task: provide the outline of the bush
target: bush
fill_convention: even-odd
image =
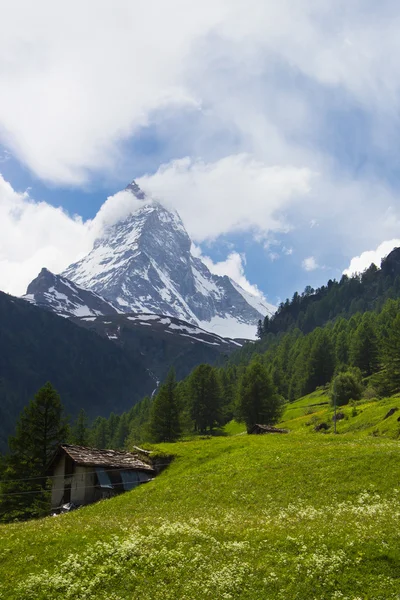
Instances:
[[[361,379],[355,371],[347,371],[338,374],[332,381],[330,391],[331,404],[334,404],[336,398],[336,405],[341,406],[347,404],[351,400],[358,400],[361,398],[363,390]]]
[[[368,385],[364,391],[363,394],[363,398],[367,400],[370,400],[377,399],[379,396],[378,392],[375,387],[371,386],[373,385]]]

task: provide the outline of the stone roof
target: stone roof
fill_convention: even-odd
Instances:
[[[102,449],[92,448],[75,445],[71,445],[63,444],[58,451],[62,450],[69,455],[75,464],[86,466],[110,468],[131,469],[147,471],[154,471],[152,466],[142,461],[136,454],[108,449]]]

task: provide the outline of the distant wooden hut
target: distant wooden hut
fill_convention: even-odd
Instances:
[[[289,433],[289,431],[285,429],[281,429],[268,425],[259,424],[255,424],[248,430],[248,434],[260,434],[275,433],[279,433],[283,434],[285,433]]]
[[[64,445],[59,447],[50,464],[48,473],[52,478],[52,489],[51,504],[53,512],[63,505],[71,503],[76,506],[87,505],[103,498],[108,498],[131,489],[152,479],[155,474],[153,467],[141,459],[138,454],[117,451],[107,449],[103,450],[74,445]]]

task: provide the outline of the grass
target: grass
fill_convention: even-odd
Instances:
[[[337,411],[344,415],[344,419],[337,421],[337,430],[339,434],[352,433],[358,433],[364,436],[376,435],[396,439],[400,438],[400,421],[396,420],[400,417],[400,396],[396,396],[384,399],[360,400],[353,406],[349,405],[338,407]],[[329,398],[321,391],[305,397],[296,402],[287,405],[280,426],[288,428],[292,431],[305,432],[312,432],[316,424],[323,422],[328,423],[331,432],[333,428],[333,409],[329,403]],[[385,417],[391,408],[399,408],[394,414],[386,419]]]
[[[227,427],[229,436],[160,445],[159,450],[177,456],[171,465],[154,481],[112,500],[107,500],[65,515],[24,523],[0,526],[0,600],[108,599],[113,600],[201,600],[205,599],[290,600],[334,599],[349,600],[394,600],[400,598],[400,448],[394,434],[398,425],[397,414],[383,422],[383,417],[398,399],[357,405],[358,414],[338,423],[342,435],[314,433],[312,425],[305,425],[310,418],[329,419],[331,408],[322,404],[314,414],[305,414],[310,404],[323,402],[323,393],[287,406],[283,423],[294,428],[289,435],[242,436],[243,426],[232,424]],[[388,437],[368,435],[377,429]]]

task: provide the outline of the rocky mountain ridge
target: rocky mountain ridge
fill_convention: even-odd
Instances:
[[[177,212],[168,209],[159,202],[147,197],[136,183],[132,182],[125,191],[134,195],[140,206],[136,211],[106,228],[96,241],[90,253],[66,269],[61,276],[52,276],[45,270],[30,284],[25,299],[42,306],[47,304],[50,309],[64,316],[88,316],[122,313],[148,313],[168,316],[180,319],[221,336],[254,339],[257,322],[267,314],[271,314],[274,308],[260,298],[250,294],[228,277],[212,274],[201,259],[191,253],[192,242]]]

